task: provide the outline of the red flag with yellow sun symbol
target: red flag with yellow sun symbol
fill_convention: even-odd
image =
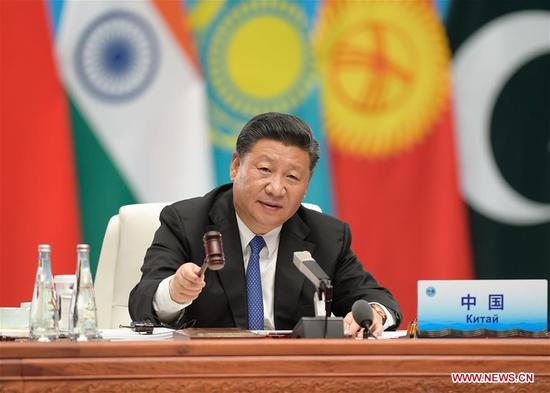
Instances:
[[[388,2],[327,1],[322,9],[315,41],[321,76],[337,214],[351,225],[353,236],[352,247],[368,270],[396,297],[402,308],[405,323],[416,317],[416,287],[418,279],[466,279],[472,276],[471,258],[466,228],[466,211],[458,189],[451,106],[449,70],[450,54],[444,30],[430,1]]]

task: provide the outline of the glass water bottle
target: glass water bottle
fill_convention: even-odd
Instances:
[[[76,284],[72,300],[69,324],[69,334],[71,338],[80,341],[98,338],[97,317],[97,311],[94,292],[92,277],[89,260],[89,245],[80,243],[77,247],[77,259]]]
[[[51,249],[50,245],[44,244],[38,245],[39,258],[30,312],[29,333],[29,339],[43,342],[47,342],[57,339],[59,335],[58,322],[59,315],[54,283],[51,268]]]

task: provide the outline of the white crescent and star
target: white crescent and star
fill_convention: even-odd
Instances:
[[[490,119],[497,99],[503,87],[519,68],[528,62],[542,55],[550,53],[550,12],[534,11],[521,11],[501,17],[489,23],[474,34],[461,46],[455,55],[453,62],[454,90],[455,94],[455,111],[460,158],[462,187],[464,196],[472,207],[479,212],[496,221],[512,225],[535,225],[550,221],[550,205],[530,200],[511,187],[501,174],[496,164],[490,144]]]

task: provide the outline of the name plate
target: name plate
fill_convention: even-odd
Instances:
[[[547,337],[548,297],[548,280],[418,280],[418,337],[509,337],[514,336],[537,337]]]

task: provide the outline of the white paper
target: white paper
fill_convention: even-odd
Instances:
[[[152,334],[139,333],[133,331],[129,328],[109,329],[104,329],[100,330],[103,339],[113,341],[147,341],[168,340],[172,340],[174,330],[167,328],[155,327]]]

